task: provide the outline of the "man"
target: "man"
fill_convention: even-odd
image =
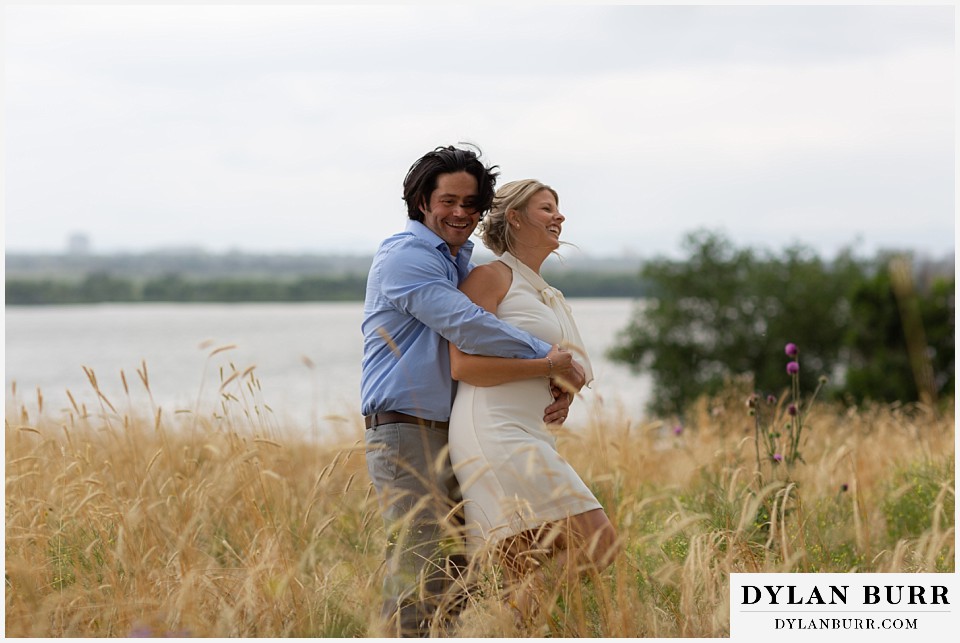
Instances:
[[[474,151],[450,146],[436,148],[413,163],[403,182],[409,220],[405,231],[387,238],[377,251],[368,278],[362,327],[364,338],[361,385],[368,470],[377,492],[388,536],[383,611],[392,635],[426,636],[432,621],[458,609],[456,596],[462,597],[458,571],[464,567],[463,554],[452,554],[458,538],[447,519],[460,496],[447,453],[447,429],[455,388],[450,373],[448,342],[454,342],[463,352],[507,358],[544,360],[544,374],[571,364],[571,355],[503,322],[470,301],[457,287],[470,271],[473,245],[469,238],[492,203],[497,175],[496,166],[486,168]],[[545,409],[545,423],[561,423],[566,417],[571,397],[556,390],[556,401]]]

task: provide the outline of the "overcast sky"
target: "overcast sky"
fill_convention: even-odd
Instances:
[[[675,254],[685,233],[703,227],[722,231],[738,243],[778,248],[799,241],[827,255],[851,244],[867,255],[881,248],[908,248],[939,256],[953,251],[955,238],[954,6],[586,6],[362,7],[217,5],[198,6],[5,6],[5,246],[8,251],[57,251],[71,232],[87,233],[96,252],[194,246],[212,250],[372,253],[381,239],[405,225],[400,183],[411,162],[437,145],[473,141],[502,172],[501,182],[533,176],[557,188],[567,221],[563,236],[590,256]]]

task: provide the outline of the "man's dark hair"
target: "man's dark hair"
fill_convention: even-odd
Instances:
[[[480,159],[481,151],[477,146],[469,145],[477,150],[461,149],[453,146],[439,147],[418,159],[409,169],[403,183],[403,198],[407,205],[408,218],[423,222],[424,216],[420,209],[420,205],[429,205],[430,198],[437,185],[437,177],[441,174],[465,171],[477,180],[478,194],[473,206],[482,216],[491,206],[495,191],[498,166],[485,167]]]

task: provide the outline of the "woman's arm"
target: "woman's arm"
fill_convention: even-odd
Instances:
[[[492,386],[520,380],[539,377],[550,378],[558,377],[565,378],[571,371],[573,360],[570,352],[561,350],[558,345],[553,346],[547,357],[534,359],[505,358],[471,355],[463,353],[450,343],[451,365],[451,374],[453,379],[466,382],[476,386]]]
[[[534,359],[513,359],[465,354],[450,342],[451,374],[455,380],[467,382],[476,386],[489,386],[538,377],[570,377],[573,367],[572,355],[554,346],[546,358]],[[489,312],[494,313],[511,285],[512,273],[508,267],[498,262],[475,267],[461,285],[461,290],[474,302]]]

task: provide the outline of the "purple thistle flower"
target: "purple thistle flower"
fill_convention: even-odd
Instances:
[[[768,404],[772,404],[770,405],[776,404],[777,399],[775,395],[771,394],[767,396],[767,400]]]
[[[683,426],[679,424],[678,424],[673,427],[673,431],[674,435],[678,436],[682,434],[683,430]]]
[[[792,404],[791,403],[788,407],[788,414],[791,416],[796,416],[798,412],[796,405]]]
[[[773,456],[773,460],[777,462],[781,462],[783,460],[783,456],[779,453],[775,453]]]
[[[791,342],[791,343],[786,344],[785,349],[785,354],[790,357],[796,357],[798,353],[798,349],[797,345]]]
[[[796,375],[800,369],[798,361],[790,361],[786,366],[786,372],[790,375]]]
[[[845,492],[848,491],[849,487],[847,483],[843,483],[840,488],[841,492]]]

